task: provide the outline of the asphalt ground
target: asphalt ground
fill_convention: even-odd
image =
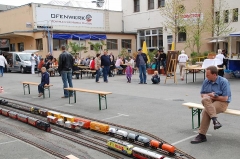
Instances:
[[[37,86],[31,86],[31,95],[23,95],[22,81],[40,82],[40,76],[31,74],[9,73],[5,73],[4,77],[0,77],[0,85],[4,87],[4,92],[0,96],[12,98],[42,105],[52,108],[70,112],[88,117],[107,121],[146,131],[159,137],[198,159],[216,159],[225,158],[238,159],[240,154],[239,149],[240,145],[239,128],[240,118],[238,116],[223,114],[219,114],[218,119],[224,127],[214,131],[212,123],[210,126],[207,136],[208,141],[200,144],[193,145],[189,142],[197,135],[197,130],[191,129],[191,110],[181,105],[185,102],[189,102],[200,103],[200,90],[203,79],[203,73],[197,73],[196,83],[192,83],[192,74],[188,74],[188,83],[181,81],[177,72],[177,84],[173,82],[173,79],[169,79],[165,85],[164,82],[166,76],[161,76],[161,80],[160,84],[156,85],[151,84],[150,75],[147,78],[147,84],[138,84],[139,80],[138,73],[132,76],[132,83],[127,83],[125,75],[118,75],[109,78],[109,83],[104,83],[102,77],[100,80],[101,83],[95,83],[95,79],[90,79],[84,76],[83,79],[73,79],[73,83],[74,87],[93,90],[108,91],[114,93],[107,96],[108,105],[108,109],[99,111],[98,106],[98,96],[95,94],[77,92],[77,103],[73,103],[73,98],[71,98],[71,104],[68,104],[68,99],[62,99],[63,93],[61,76],[50,77],[50,83],[54,85],[51,88],[51,98],[38,98]],[[238,100],[240,92],[239,79],[228,79],[231,85],[232,95],[232,101],[228,107],[232,109],[240,109]],[[4,149],[0,149],[0,153],[11,154],[11,150]],[[20,151],[22,155],[29,156],[28,149]],[[89,152],[92,157],[99,158],[98,153]],[[4,140],[0,140],[0,144],[8,141],[3,136]]]

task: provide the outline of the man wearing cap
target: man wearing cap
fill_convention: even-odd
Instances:
[[[178,57],[178,61],[179,65],[180,73],[181,80],[184,80],[185,73],[185,69],[186,63],[188,59],[188,56],[186,55],[184,50],[182,50],[180,55]]]
[[[138,49],[138,54],[136,58],[136,66],[139,70],[139,74],[140,82],[139,84],[147,84],[146,81],[146,64],[148,60],[148,59],[145,53],[142,53],[142,49],[140,49],[142,48]]]

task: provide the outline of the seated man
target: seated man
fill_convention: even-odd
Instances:
[[[44,91],[44,85],[49,85],[49,73],[47,72],[45,67],[42,67],[41,70],[42,74],[41,78],[41,82],[38,86],[38,90],[39,94],[38,97],[41,97],[43,95]]]
[[[118,70],[118,73],[116,74],[122,74],[122,72],[123,68],[119,65],[123,64],[122,57],[119,57],[116,62],[115,65],[115,66]]]

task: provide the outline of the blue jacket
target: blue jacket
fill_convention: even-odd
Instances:
[[[101,66],[110,66],[111,62],[110,57],[107,55],[102,55],[101,58]]]
[[[136,58],[136,67],[139,67],[140,62],[139,55],[139,53]],[[145,53],[141,53],[141,55],[142,55],[145,62],[147,64],[148,59],[146,54]]]
[[[41,85],[44,86],[46,83],[48,86],[49,82],[49,73],[47,72],[43,72],[45,73],[42,73],[41,81]]]

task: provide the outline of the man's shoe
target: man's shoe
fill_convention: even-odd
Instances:
[[[192,144],[196,144],[200,143],[205,142],[207,141],[206,136],[204,138],[202,134],[201,136],[200,134],[196,136],[195,139],[194,138],[191,142]]]
[[[63,96],[60,98],[69,98],[67,96]]]
[[[213,122],[214,126],[214,130],[218,129],[222,127],[222,126],[217,120]]]
[[[144,84],[140,82],[139,84]]]
[[[43,94],[44,93],[39,93],[38,97],[41,97]]]

